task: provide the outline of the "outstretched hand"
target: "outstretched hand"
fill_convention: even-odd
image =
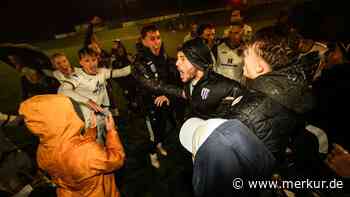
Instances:
[[[162,95],[163,96],[159,96],[155,99],[154,104],[158,107],[160,107],[164,104],[162,103],[166,103],[167,107],[168,106],[170,105],[170,101],[169,100],[166,96]]]
[[[96,128],[97,126],[97,120],[96,115],[92,110],[91,115],[91,121],[89,127],[92,128]]]
[[[106,115],[105,122],[107,131],[115,130],[115,123],[113,117],[111,113],[109,113],[107,117]]]

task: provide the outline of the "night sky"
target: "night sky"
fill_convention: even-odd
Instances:
[[[61,0],[57,1],[53,0],[2,0],[0,8],[0,21],[2,25],[0,38],[0,42],[17,39],[18,41],[32,39],[43,39],[52,37],[51,33],[60,33],[72,31],[75,25],[84,23],[89,20],[92,16],[97,15],[105,19],[117,21],[154,16],[171,12],[176,12],[181,4],[186,7],[200,7],[205,4],[207,7],[210,3],[217,6],[217,0],[156,0]],[[223,3],[227,0],[222,0]],[[184,4],[180,2],[186,2]]]
[[[83,23],[96,14],[107,20],[119,21],[125,21],[137,18],[142,18],[178,12],[179,8],[188,9],[207,7],[218,7],[220,3],[224,4],[231,0],[156,0],[61,0],[57,1],[53,0],[2,0],[0,8],[0,17],[1,27],[0,42],[16,41],[21,42],[33,40],[42,40],[52,38],[54,34],[73,31],[75,25]],[[315,29],[314,26],[322,26],[316,31],[346,31],[348,28],[349,15],[348,6],[345,5],[347,1],[335,0],[315,0],[308,18],[304,18],[304,13],[298,13],[296,17],[301,25],[305,27],[312,27],[311,30]],[[327,26],[324,25],[324,20],[326,20]],[[336,25],[338,30],[333,30]],[[327,19],[324,19],[327,15]]]
[[[2,28],[1,38],[10,37],[24,39],[32,37],[36,38],[38,37],[47,36],[47,32],[66,32],[72,29],[74,25],[86,21],[92,15],[100,15],[106,13],[112,13],[112,7],[103,8],[103,7],[106,0],[93,1],[75,0],[61,0],[57,1],[47,0],[5,0],[2,4],[0,12]],[[111,6],[114,5],[110,2]]]

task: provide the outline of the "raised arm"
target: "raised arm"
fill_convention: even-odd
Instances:
[[[109,115],[106,119],[106,128],[107,130],[106,143],[105,147],[100,146],[98,147],[89,154],[89,168],[98,172],[106,173],[114,171],[120,168],[124,163],[125,157],[125,153],[117,131],[116,131],[114,122],[111,114],[109,114]]]
[[[114,78],[124,77],[130,75],[131,73],[131,66],[129,65],[122,68],[118,69],[101,69],[101,73],[102,71],[105,77],[105,79]]]
[[[153,91],[158,93],[165,94],[178,97],[183,97],[183,88],[180,87],[175,85],[165,83],[161,81],[153,79],[143,65],[139,64],[134,66],[132,73],[133,78],[141,85],[146,88]]]

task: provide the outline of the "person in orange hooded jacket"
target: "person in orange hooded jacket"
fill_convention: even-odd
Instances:
[[[121,167],[124,163],[125,155],[124,150],[115,127],[113,119],[111,115],[106,117],[106,125],[107,133],[105,146],[101,145],[96,142],[96,128],[87,129],[84,133],[84,122],[79,116],[79,111],[74,102],[64,95],[40,95],[31,98],[23,102],[20,107],[19,112],[24,118],[26,124],[33,134],[37,135],[40,139],[40,143],[37,152],[37,161],[40,168],[48,173],[57,187],[56,194],[60,197],[81,197],[85,196],[94,197],[101,197],[105,196],[112,197],[119,197],[120,195],[116,186],[113,172]]]

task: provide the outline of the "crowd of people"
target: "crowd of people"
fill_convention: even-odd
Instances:
[[[30,131],[40,139],[36,158],[38,167],[46,173],[57,189],[57,196],[134,196],[130,193],[119,192],[117,186],[122,185],[123,176],[128,176],[126,171],[118,181],[120,173],[132,163],[133,153],[128,154],[133,143],[120,131],[141,120],[141,130],[149,136],[146,153],[149,163],[156,171],[162,168],[162,157],[173,157],[166,144],[173,133],[177,136],[176,141],[192,155],[193,169],[191,169],[192,189],[188,192],[197,197],[216,196],[282,196],[277,191],[251,190],[247,188],[236,190],[232,187],[232,181],[236,178],[247,180],[271,180],[275,173],[287,178],[297,176],[318,178],[323,176],[350,177],[350,166],[349,145],[345,137],[346,117],[336,111],[341,108],[346,113],[349,109],[347,91],[350,54],[345,42],[322,42],[303,38],[288,20],[278,20],[274,25],[255,30],[245,22],[240,10],[232,10],[230,24],[221,36],[216,36],[215,24],[191,24],[191,29],[178,49],[176,59],[167,55],[159,28],[153,24],[143,25],[136,46],[136,55],[129,54],[120,39],[114,39],[111,52],[105,50],[93,32],[93,27],[101,21],[96,17],[91,20],[83,47],[78,51],[79,67],[72,66],[64,53],[58,52],[50,56],[54,71],[45,69],[38,71],[21,64],[21,60],[13,55],[8,57],[22,76],[24,97],[19,109],[19,116],[0,114],[1,125],[20,121],[21,116]],[[127,113],[120,113],[113,94],[113,83],[118,83],[127,102]],[[192,159],[184,154],[184,159]],[[303,192],[292,191],[299,195]]]

